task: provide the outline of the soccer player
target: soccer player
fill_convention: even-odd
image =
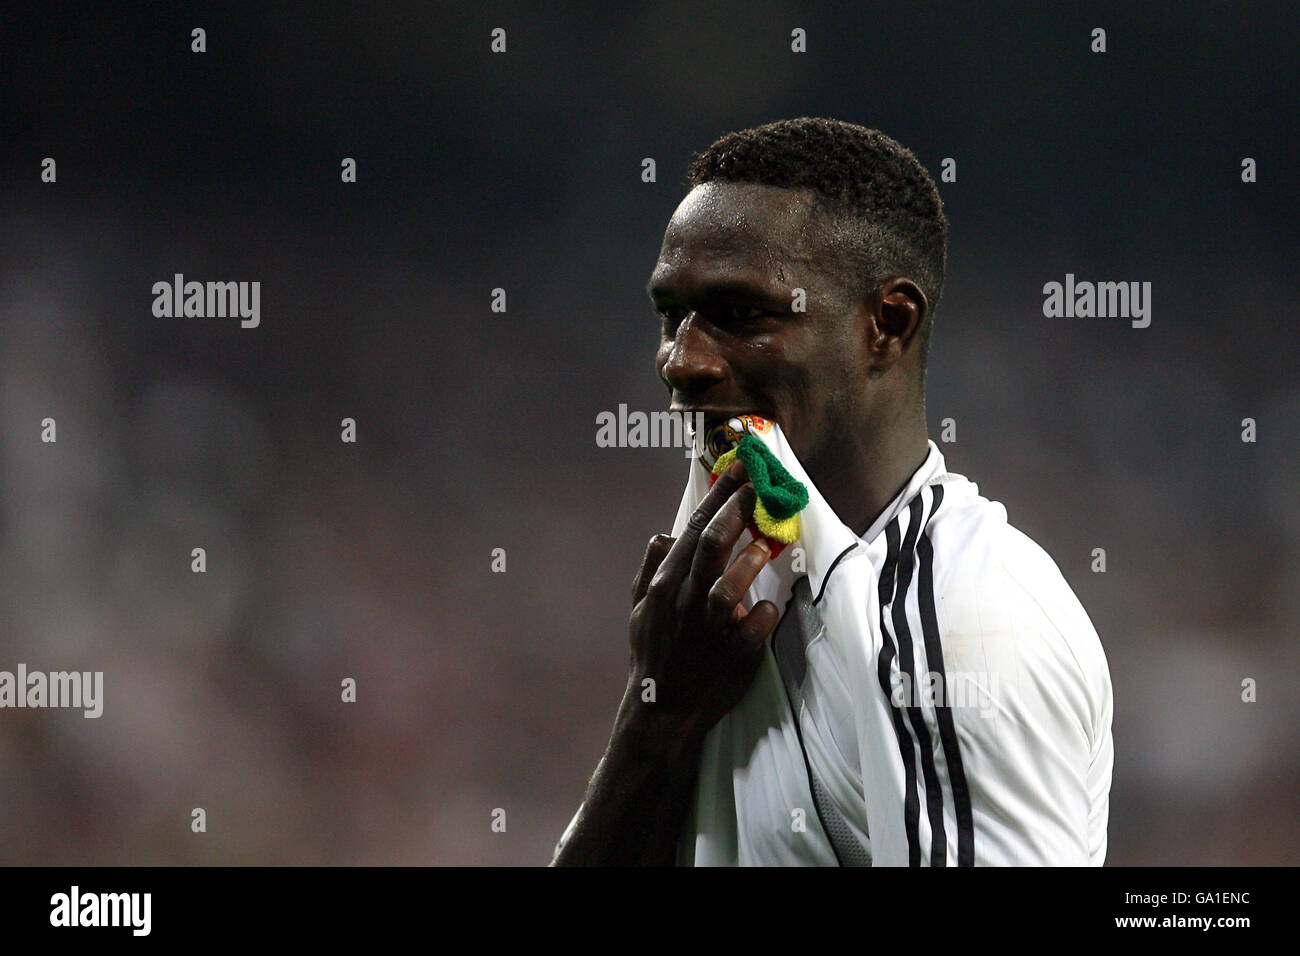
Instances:
[[[693,160],[689,191],[669,222],[648,290],[663,327],[656,365],[676,411],[703,414],[708,428],[746,414],[774,423],[765,443],[809,493],[800,539],[773,559],[771,543],[748,533],[757,493],[737,460],[709,488],[702,470],[689,481],[673,536],[652,537],[632,591],[630,676],[609,743],[581,805],[557,846],[553,864],[816,865],[1099,865],[1104,861],[1112,760],[1110,679],[1103,649],[1087,615],[1048,554],[1008,522],[1005,508],[952,472],[926,430],[924,391],[928,341],[944,281],[948,226],[935,183],[911,152],[878,131],[828,119],[801,118],[725,135]]]

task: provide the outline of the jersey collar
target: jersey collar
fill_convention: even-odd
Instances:
[[[876,519],[865,534],[858,539],[865,545],[869,545],[903,509],[908,506],[921,489],[935,478],[947,471],[944,457],[933,440],[928,440],[929,451],[926,458],[909,479],[905,486]]]

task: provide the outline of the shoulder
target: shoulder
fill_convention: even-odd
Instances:
[[[945,657],[956,670],[991,670],[1013,686],[1033,685],[1036,692],[1069,704],[1090,733],[1100,728],[1109,709],[1110,681],[1102,643],[1086,611],[1050,555],[1038,543],[1008,522],[1006,507],[979,494],[977,486],[960,475],[945,473],[930,483],[930,494],[940,498],[927,530],[933,549],[935,603]]]

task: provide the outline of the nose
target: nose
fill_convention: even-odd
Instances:
[[[672,390],[685,394],[700,393],[727,377],[727,368],[712,338],[697,326],[696,314],[692,312],[678,326],[661,372],[662,378]]]

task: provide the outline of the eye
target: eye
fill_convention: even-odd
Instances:
[[[766,314],[763,310],[757,307],[741,304],[734,304],[727,307],[725,311],[728,318],[733,321],[740,322],[750,321],[761,317]]]

